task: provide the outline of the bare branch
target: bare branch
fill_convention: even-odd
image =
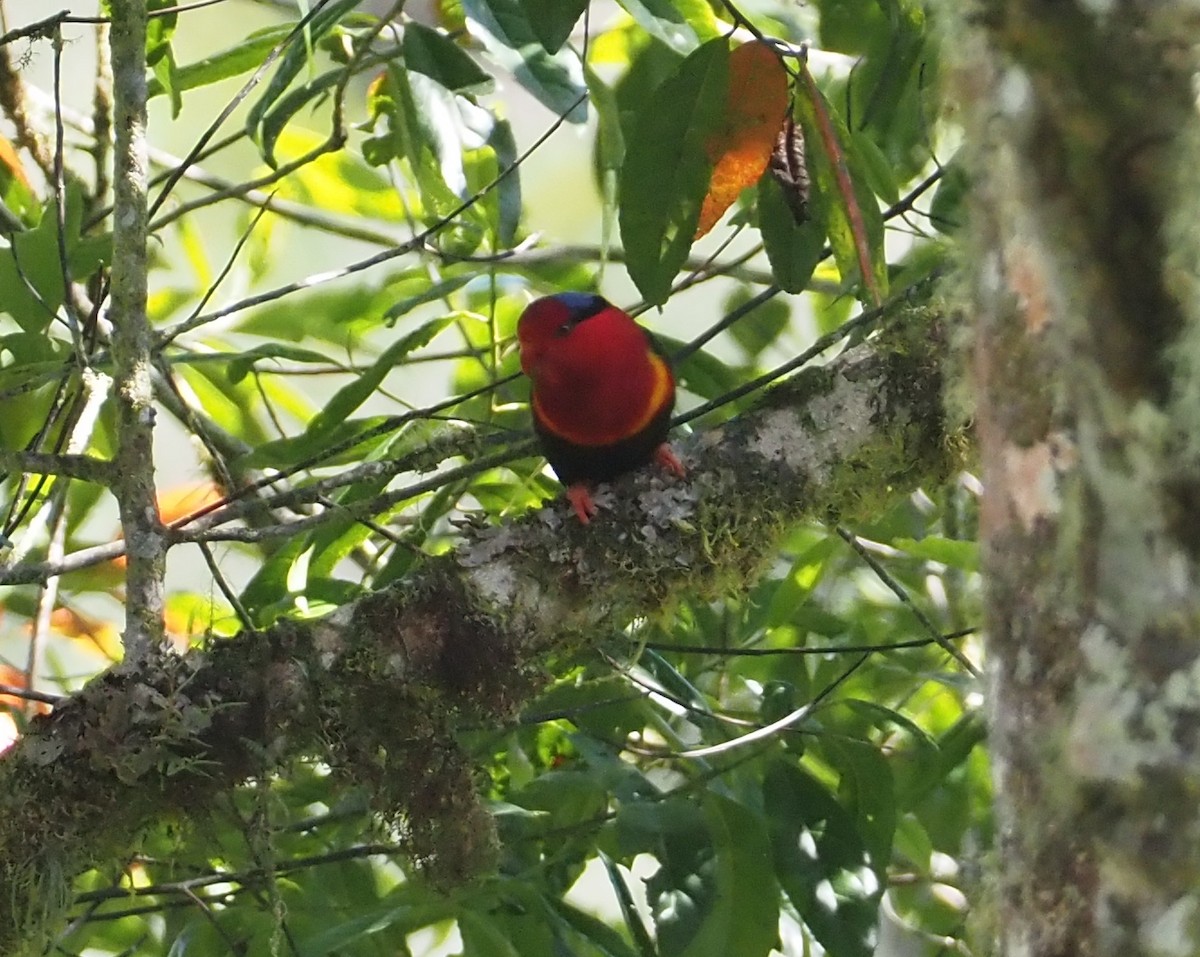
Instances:
[[[114,474],[112,462],[85,455],[73,454],[58,454],[0,449],[0,470],[7,472],[16,472],[46,475],[54,475],[107,485],[112,481]]]
[[[114,463],[119,475],[117,494],[127,552],[126,656],[137,661],[163,639],[163,577],[165,569],[166,540],[158,517],[153,467],[153,333],[146,314],[147,280],[147,162],[145,137],[147,92],[145,75],[146,9],[141,0],[113,0],[110,39],[114,85],[116,144],[115,150],[113,262],[111,296],[112,344],[119,421],[117,451]]]
[[[320,621],[292,621],[213,643],[202,655],[157,655],[102,675],[48,718],[37,719],[0,768],[6,813],[0,813],[0,850],[19,844],[23,855],[0,855],[0,951],[13,924],[4,908],[28,908],[25,861],[67,878],[85,866],[105,866],[104,852],[174,809],[207,801],[261,768],[264,751],[285,760],[303,757],[319,746],[344,782],[371,781],[375,810],[393,819],[421,802],[408,847],[440,857],[438,865],[461,875],[486,860],[490,846],[488,815],[473,801],[468,762],[453,740],[456,728],[509,719],[538,686],[542,657],[561,654],[659,609],[678,593],[699,594],[753,581],[788,529],[805,515],[871,515],[921,483],[936,482],[961,465],[943,430],[939,357],[943,342],[936,316],[918,307],[886,334],[771,391],[759,409],[692,438],[683,451],[696,466],[686,482],[667,481],[647,471],[622,481],[600,520],[586,528],[571,521],[557,503],[516,523],[477,530],[456,553],[426,560],[394,589],[368,595]],[[95,796],[86,808],[57,815],[53,803],[80,788]],[[424,827],[437,829],[437,847],[419,844]],[[91,740],[112,742],[101,756],[88,753]],[[31,818],[7,813],[21,807],[39,809]]]

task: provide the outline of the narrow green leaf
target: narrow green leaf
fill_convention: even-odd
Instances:
[[[497,219],[496,244],[499,249],[509,249],[516,241],[521,224],[522,198],[520,177],[514,173],[506,176],[488,195],[495,196],[498,210]],[[517,146],[511,122],[493,116],[495,121],[486,143],[494,152],[498,172],[512,168],[517,160]]]
[[[456,276],[452,276],[440,282],[434,283],[414,295],[408,296],[398,301],[384,313],[384,321],[389,326],[395,325],[395,321],[420,306],[439,301],[453,294],[466,285],[475,277],[469,273]]]
[[[673,280],[686,259],[692,244],[702,203],[711,178],[712,164],[706,147],[724,115],[728,83],[729,41],[719,38],[706,43],[681,62],[677,70],[660,85],[643,105],[623,163],[620,187],[620,229],[630,276],[649,303],[660,304],[667,300]]]
[[[226,374],[231,382],[236,383],[241,381],[254,367],[260,359],[279,358],[301,363],[318,364],[328,364],[332,361],[324,354],[311,350],[275,342],[262,344],[232,357],[226,369]]]
[[[332,577],[339,564],[367,539],[373,533],[370,528],[347,514],[341,513],[309,534],[312,550],[309,571],[310,580]],[[350,506],[373,499],[386,487],[388,479],[384,478],[354,484],[340,490],[332,499],[340,506]]]
[[[307,105],[334,87],[341,78],[342,72],[340,68],[328,71],[312,81],[288,92],[270,109],[262,119],[259,134],[262,154],[265,160],[272,168],[276,168],[275,146],[288,122]]]
[[[334,922],[319,933],[303,941],[302,951],[306,957],[324,957],[329,954],[343,953],[349,945],[396,925],[414,930],[445,919],[452,913],[452,905],[445,900],[427,904],[399,904],[392,901],[387,901],[378,905],[355,912],[355,916],[348,920]]]
[[[879,29],[865,32],[866,50],[849,77],[848,110],[854,120],[856,133],[866,133],[878,148],[891,178],[903,180],[917,175],[928,159],[928,137],[923,88],[937,88],[936,78],[926,68],[936,64],[925,47],[928,30],[924,8],[920,0],[877,0],[887,23]],[[891,203],[885,193],[878,193]]]
[[[870,862],[881,882],[886,878],[886,869],[891,857],[891,846],[895,828],[896,811],[892,773],[886,760],[875,745],[870,742],[830,737],[821,741],[823,751],[840,774],[839,797],[843,805],[855,815],[857,829],[870,856]]]
[[[535,34],[547,53],[554,54],[559,50],[570,36],[575,24],[588,6],[588,0],[518,0]]]
[[[387,348],[369,369],[365,370],[352,382],[340,389],[329,401],[324,408],[308,425],[307,434],[318,435],[340,427],[357,408],[372,395],[390,371],[413,351],[427,344],[453,320],[453,316],[441,316],[426,322]]]
[[[304,69],[310,58],[310,47],[298,36],[280,56],[274,73],[262,95],[249,111],[245,128],[251,138],[258,139],[263,119],[271,108],[283,95],[294,79]],[[336,25],[340,18],[358,6],[359,0],[332,0],[309,21],[306,35],[313,43]]]
[[[492,58],[501,66],[512,73],[519,83],[549,109],[573,123],[583,123],[587,117],[586,91],[579,57],[572,51],[562,48],[552,55],[543,47],[518,0],[462,0],[471,33],[478,36]]]
[[[477,957],[522,957],[521,953],[488,915],[472,910],[464,910],[457,915],[458,922],[465,953]]]
[[[450,91],[462,93],[487,93],[494,87],[494,81],[490,74],[483,70],[467,52],[445,34],[414,21],[406,24],[402,41],[402,50],[405,66],[410,70],[424,74]]]
[[[410,72],[392,64],[387,73],[387,96],[379,101],[385,110],[392,136],[394,154],[407,160],[422,201],[421,215],[424,223],[432,225],[459,207],[468,190],[463,151],[464,119],[462,108],[480,111],[423,74]],[[453,224],[440,233],[443,247],[462,255],[468,254],[478,247],[485,229],[486,213],[472,207],[458,216]]]
[[[901,538],[891,540],[892,545],[915,557],[940,563],[963,571],[974,572],[979,570],[979,545],[977,541],[956,540],[934,537],[928,537],[920,540]]]
[[[861,161],[861,167],[866,177],[868,186],[874,194],[889,204],[896,203],[900,197],[899,188],[890,162],[870,136],[862,131],[857,131],[851,135],[851,147]]]
[[[556,916],[573,931],[585,939],[598,953],[599,957],[639,957],[656,957],[652,944],[649,950],[633,951],[618,932],[597,918],[557,898],[545,898],[545,904],[551,916]]]
[[[160,85],[169,95],[171,100],[172,118],[177,118],[181,109],[181,96],[177,81],[177,68],[171,41],[174,35],[177,23],[177,12],[150,17],[147,22],[146,45],[146,62]],[[160,11],[169,7],[174,0],[148,0],[147,11]]]
[[[827,197],[828,233],[834,256],[844,281],[858,280],[858,297],[866,305],[875,305],[875,299],[886,296],[888,279],[882,215],[858,154],[846,147],[852,141],[844,121],[809,76],[804,72],[804,82],[798,83],[794,102],[797,121],[802,124],[806,143],[806,156],[811,176],[810,189]]]
[[[595,155],[596,173],[601,192],[603,213],[602,236],[601,244],[606,254],[610,246],[612,230],[617,209],[617,190],[619,182],[619,172],[625,156],[625,138],[622,130],[620,110],[615,91],[585,62],[585,74],[592,102],[597,112],[597,131],[595,143]]]
[[[267,27],[253,32],[233,46],[193,63],[176,68],[174,78],[174,89],[181,92],[211,84],[246,73],[258,68],[273,49],[292,32],[293,26],[287,24]],[[148,89],[148,97],[153,98],[166,92],[164,87],[156,78],[151,80]]]
[[[693,353],[675,367],[676,380],[690,392],[707,399],[726,393],[744,380],[745,369],[724,361],[703,349]],[[670,336],[656,335],[656,339],[670,357],[684,347],[683,342]]]
[[[627,927],[641,957],[657,957],[657,951],[651,938],[643,923],[628,886],[614,861],[601,851],[600,858],[605,867]]]

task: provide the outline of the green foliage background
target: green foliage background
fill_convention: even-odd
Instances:
[[[148,50],[151,90],[170,116],[150,131],[199,149],[189,180],[161,155],[153,207],[152,317],[160,333],[163,418],[192,439],[197,462],[221,491],[242,490],[205,537],[227,572],[172,575],[168,623],[182,645],[329,610],[403,577],[417,554],[453,548],[461,522],[502,523],[559,494],[533,449],[512,332],[529,298],[563,289],[603,290],[628,307],[663,302],[667,347],[680,353],[681,408],[710,407],[690,428],[710,428],[757,398],[729,394],[874,303],[857,265],[866,242],[878,288],[898,297],[943,266],[963,187],[944,145],[955,140],[936,99],[937,47],[923,6],[910,0],[708,3],[703,0],[446,0],[426,22],[362,13],[356,0],[327,0],[194,62],[180,62],[187,9],[153,18]],[[964,475],[846,529],[838,516],[796,529],[750,593],[682,604],[596,640],[512,726],[464,732],[505,842],[499,873],[451,891],[428,887],[366,812],[364,796],[332,799],[321,755],[146,837],[121,871],[81,879],[62,953],[374,955],[443,952],[531,957],[716,957],[825,952],[843,957],[873,953],[881,922],[921,954],[968,950],[976,866],[992,837],[980,688],[933,642],[934,633],[971,643],[979,611],[974,481]],[[0,448],[60,451],[75,433],[86,390],[81,365],[106,369],[103,318],[92,311],[110,255],[105,188],[88,173],[82,122],[67,145],[64,189],[33,167],[0,166],[6,225],[0,264]],[[677,144],[702,141],[721,103],[695,76],[755,34],[778,41],[793,72],[806,45],[820,97],[799,97],[795,115],[809,133],[810,221],[797,226],[773,180],[751,189],[704,243],[689,243],[708,159]],[[81,638],[107,651],[120,594],[120,569],[102,561],[61,577],[56,631],[35,628],[40,589],[13,587],[4,598],[8,680],[20,679],[32,630],[45,663],[38,685],[79,686]],[[111,535],[111,504],[92,484],[11,473],[4,484],[5,538],[47,555],[46,517],[69,555]],[[556,178],[602,197],[597,245],[568,247],[544,240],[522,201],[544,186],[521,175],[526,157],[556,153],[564,124],[594,133],[593,166],[556,169]],[[545,136],[523,143],[512,129],[519,86],[546,109]],[[242,104],[220,125],[197,94],[230,80]],[[102,408],[84,450],[106,456],[116,421]],[[366,523],[338,508],[387,496]],[[836,130],[836,148],[810,135],[823,110]],[[251,142],[255,163],[225,160],[223,150]],[[383,478],[353,471],[371,462],[401,463]],[[839,188],[838,168],[849,171],[853,197]],[[228,182],[198,173],[216,161]],[[777,721],[774,733],[737,740]]]

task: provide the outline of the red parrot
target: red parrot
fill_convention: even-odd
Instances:
[[[533,421],[545,455],[559,479],[567,486],[567,497],[581,523],[587,524],[598,510],[591,496],[591,483],[607,481],[655,460],[680,478],[685,474],[683,465],[665,442],[675,399],[675,381],[666,360],[650,335],[622,310],[595,294],[568,292],[536,299],[524,311],[518,323],[521,367],[532,381],[531,406]]]

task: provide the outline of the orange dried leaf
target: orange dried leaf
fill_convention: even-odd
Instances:
[[[14,695],[0,694],[0,712],[7,710],[43,713],[48,713],[51,709],[50,705],[44,702],[36,702]],[[9,686],[15,689],[24,689],[28,686],[24,672],[12,666],[0,664],[0,684]],[[10,719],[0,725],[0,752],[15,741],[17,733],[15,724]],[[8,716],[0,714],[0,719]]]
[[[725,124],[708,141],[707,150],[714,167],[709,189],[704,199],[696,232],[696,239],[709,231],[744,189],[755,184],[766,170],[788,107],[787,75],[779,56],[768,44],[754,40],[731,51],[729,63],[729,84]]]
[[[14,688],[24,689],[26,685],[25,676],[23,672],[9,665],[0,664],[0,684],[7,685]],[[25,700],[11,695],[0,694],[0,708],[24,709]]]
[[[16,151],[8,139],[0,134],[0,165],[7,169],[12,178],[18,182],[28,190],[32,191],[32,186],[24,170]]]
[[[219,486],[211,481],[198,481],[184,484],[158,494],[158,504],[160,520],[163,524],[171,524],[207,506],[215,504],[223,500],[224,494]]]
[[[225,496],[220,487],[212,481],[197,481],[183,484],[159,493],[158,498],[159,520],[166,526],[181,520],[206,507],[223,501]],[[112,565],[120,569],[126,568],[126,556],[119,556],[112,560]],[[118,533],[114,540],[120,540],[123,536]]]
[[[60,606],[52,612],[50,620],[51,627],[58,633],[68,638],[87,642],[95,646],[105,657],[115,661],[121,657],[121,642],[117,627],[110,622],[84,615],[68,607]]]

